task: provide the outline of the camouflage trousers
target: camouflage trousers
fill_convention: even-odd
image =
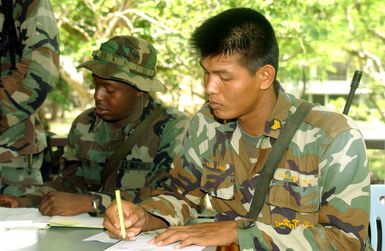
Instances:
[[[7,194],[19,197],[24,194],[31,192],[34,188],[34,185],[42,185],[43,183],[42,175],[40,169],[42,165],[44,156],[44,152],[42,152],[37,154],[20,156],[11,160],[10,162],[0,163],[0,194]]]

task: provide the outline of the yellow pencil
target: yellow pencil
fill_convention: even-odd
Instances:
[[[118,212],[119,222],[121,230],[121,233],[123,240],[126,236],[126,232],[124,223],[124,219],[122,205],[120,193],[120,190],[115,190],[115,195],[117,204]]]

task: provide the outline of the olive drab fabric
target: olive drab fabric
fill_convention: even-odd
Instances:
[[[304,102],[298,106],[296,110],[286,121],[285,125],[282,129],[279,138],[277,138],[267,159],[260,173],[260,178],[258,186],[256,186],[253,197],[250,204],[250,208],[248,213],[247,218],[252,219],[258,219],[258,216],[263,206],[265,198],[269,190],[270,182],[273,176],[278,165],[292,140],[292,138],[296,132],[299,126],[303,120],[310,111],[315,104]]]
[[[59,73],[59,41],[57,25],[49,0],[36,0],[34,1],[12,1],[14,23],[18,41],[21,45],[22,55],[15,54],[15,69],[11,70],[11,58],[9,50],[10,45],[9,36],[4,32],[3,27],[5,17],[2,2],[0,9],[0,41],[3,51],[0,58],[1,71],[0,92],[0,166],[2,174],[2,187],[0,193],[12,194],[18,196],[26,192],[31,184],[42,184],[40,169],[43,158],[42,152],[46,146],[46,138],[43,126],[38,117],[37,111],[57,82]],[[29,160],[33,165],[27,165]]]
[[[112,154],[129,135],[132,129],[136,124],[126,124],[123,128],[115,129],[108,123],[97,116],[94,108],[89,109],[80,114],[73,122],[68,138],[68,142],[64,154],[64,166],[58,178],[52,182],[29,194],[32,200],[37,196],[41,196],[50,191],[55,190],[76,193],[93,193],[98,199],[98,215],[102,214],[109,205],[114,197],[114,188],[119,187],[123,198],[130,201],[139,202],[151,195],[152,191],[164,182],[168,182],[169,172],[172,161],[179,149],[190,118],[185,114],[172,108],[167,108],[150,98],[138,123],[142,122],[154,109],[160,109],[162,113],[149,126],[148,130],[138,140],[133,146],[117,170],[116,179],[108,179],[105,186],[112,188],[108,191],[102,191],[100,174]]]
[[[121,81],[131,85],[142,91],[150,92],[165,91],[166,89],[164,85],[155,77],[155,70],[157,59],[157,53],[153,45],[142,39],[130,36],[116,36],[101,44],[100,49],[93,52],[93,60],[80,64],[77,68],[86,68],[95,74],[103,78]]]
[[[238,241],[241,250],[365,250],[371,248],[368,239],[369,201],[369,190],[370,180],[368,174],[366,150],[362,135],[349,117],[330,111],[318,105],[313,108],[300,125],[271,180],[269,192],[257,220],[248,219],[247,215],[255,189],[258,185],[260,172],[272,147],[287,119],[296,109],[302,101],[280,90],[277,102],[266,123],[264,133],[257,139],[255,154],[249,157],[245,136],[237,122],[220,123],[213,117],[208,105],[204,106],[192,119],[184,140],[180,155],[174,160],[171,171],[171,184],[162,195],[150,198],[140,204],[145,210],[166,220],[171,225],[185,225],[192,217],[196,217],[204,196],[208,194],[213,208],[217,211],[216,220],[236,220],[238,227]]]

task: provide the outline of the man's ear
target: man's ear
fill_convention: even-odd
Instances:
[[[273,66],[269,64],[268,64],[259,68],[256,73],[258,75],[258,79],[260,83],[260,87],[262,90],[266,90],[270,88],[272,85],[274,81],[276,72]]]

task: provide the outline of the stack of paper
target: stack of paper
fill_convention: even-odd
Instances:
[[[42,216],[38,209],[34,208],[8,208],[0,207],[0,227],[13,228],[18,228],[22,227],[24,228],[33,227],[43,229],[48,227],[48,223],[51,217],[46,216]]]
[[[56,216],[50,217],[41,215],[37,208],[6,208],[0,207],[0,227],[11,228],[24,228],[33,227],[41,229],[51,226],[75,227],[94,228],[103,228],[103,217],[92,217],[87,214],[82,214],[74,216]]]

